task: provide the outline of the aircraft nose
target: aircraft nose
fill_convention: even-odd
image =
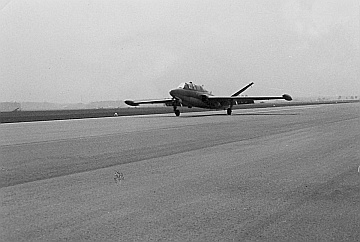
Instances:
[[[176,94],[176,90],[172,89],[174,90],[172,90],[169,92],[172,97],[173,95],[173,98]]]

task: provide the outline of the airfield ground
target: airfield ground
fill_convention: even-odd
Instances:
[[[64,120],[71,119],[101,118],[106,117],[120,116],[128,116],[139,115],[156,114],[173,113],[172,107],[158,106],[153,106],[142,107],[112,108],[87,109],[69,110],[56,110],[34,111],[22,111],[4,112],[0,112],[0,123],[30,122],[39,121]],[[316,104],[331,104],[340,103],[359,102],[359,100],[338,100],[334,101],[301,102],[294,101],[290,102],[280,101],[260,103],[244,105],[235,105],[233,109],[265,108],[273,106],[279,106],[277,107],[286,106],[311,105]],[[196,108],[179,107],[182,113],[193,112],[207,111],[206,109]]]
[[[1,124],[0,197],[1,201],[0,218],[0,240],[7,241],[234,241],[360,241],[360,235],[360,143],[360,103],[349,104],[272,107],[261,109],[234,110],[233,115],[229,116],[222,111],[183,113],[181,117],[176,117],[171,113],[167,114],[57,121]],[[120,184],[113,181],[115,171],[123,172],[125,178]]]

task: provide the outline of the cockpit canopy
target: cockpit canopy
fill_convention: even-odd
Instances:
[[[195,83],[190,82],[188,83],[181,83],[178,87],[179,89],[192,90],[203,92],[208,92],[202,87],[204,86],[193,84]]]

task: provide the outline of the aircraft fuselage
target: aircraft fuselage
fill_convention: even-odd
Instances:
[[[170,91],[170,95],[177,100],[181,102],[183,106],[193,107],[206,108],[211,108],[210,104],[203,101],[204,100],[206,96],[211,96],[211,94],[210,93],[206,91],[202,91],[188,90],[177,88],[179,89],[174,89]]]

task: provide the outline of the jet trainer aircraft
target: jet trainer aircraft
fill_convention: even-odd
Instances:
[[[180,110],[177,109],[178,106],[186,106],[190,108],[195,107],[220,110],[220,109],[227,110],[227,114],[231,116],[233,105],[254,103],[254,100],[263,100],[280,99],[284,99],[288,101],[292,100],[291,96],[287,94],[277,97],[259,97],[239,97],[239,95],[255,83],[252,82],[232,95],[230,96],[215,96],[210,92],[204,89],[203,86],[197,85],[191,82],[180,84],[178,88],[174,89],[169,92],[172,98],[157,100],[135,101],[130,100],[126,100],[125,103],[131,106],[138,106],[141,104],[156,104],[163,103],[167,106],[173,106],[173,109],[176,116],[180,116]]]

